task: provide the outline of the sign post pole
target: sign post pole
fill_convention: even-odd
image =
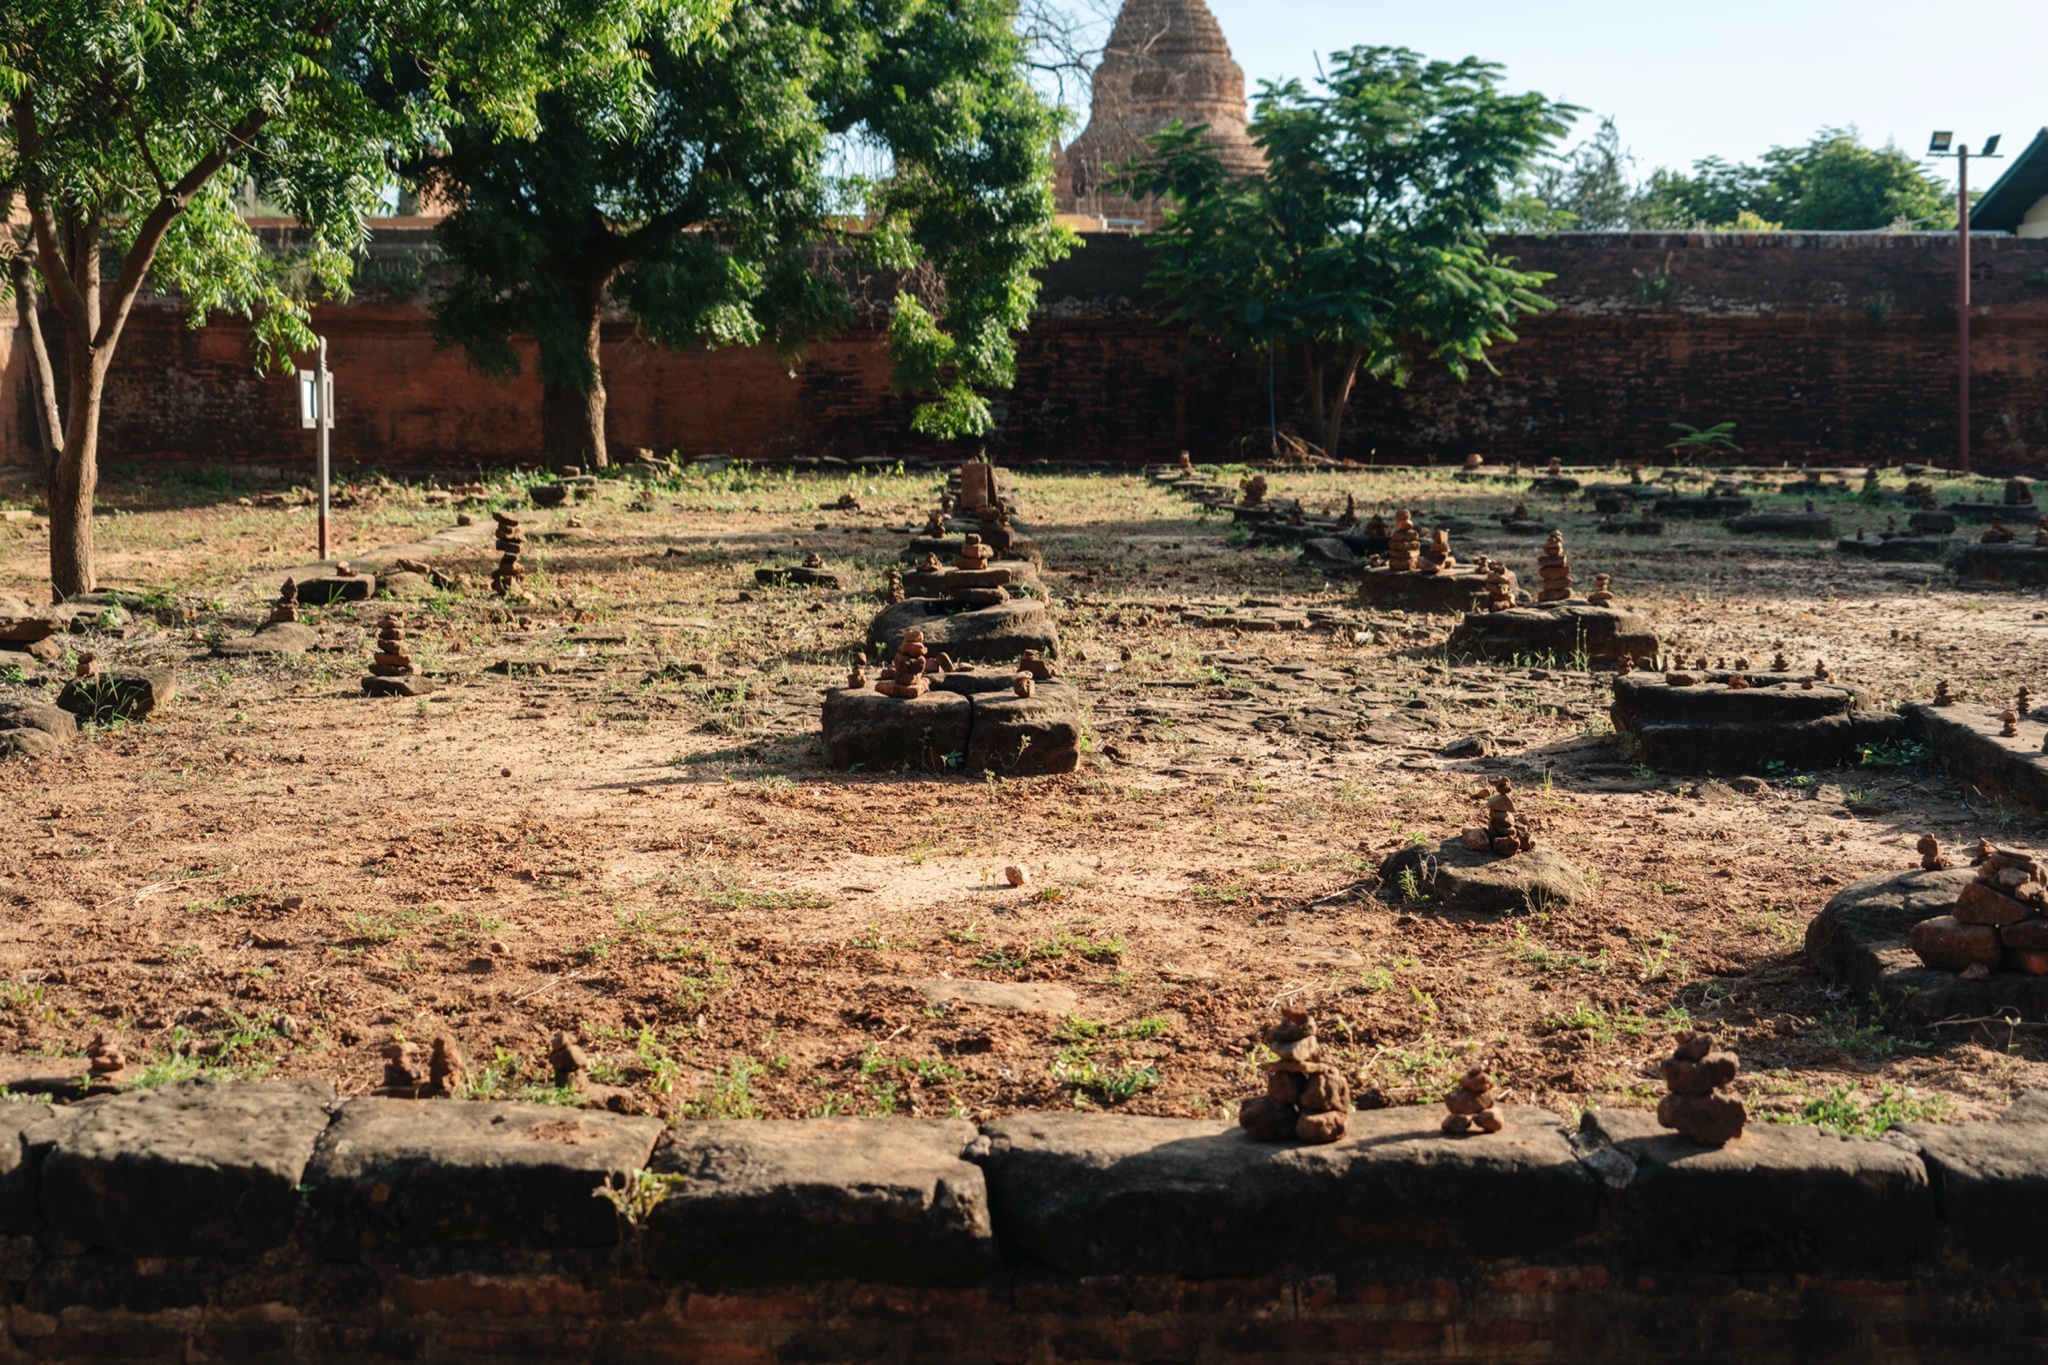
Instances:
[[[327,364],[327,341],[323,336],[318,342],[315,399],[318,444],[317,473],[319,486],[318,523],[318,558],[324,563],[330,556],[330,432],[333,426],[332,399],[332,383]]]

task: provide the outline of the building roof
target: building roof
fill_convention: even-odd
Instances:
[[[1971,226],[1973,230],[2016,231],[2028,210],[2048,193],[2048,128],[2042,128],[2025,149],[2013,158],[2005,171],[1972,207]]]

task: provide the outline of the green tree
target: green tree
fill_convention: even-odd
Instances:
[[[1013,380],[1012,333],[1025,324],[1037,287],[1029,271],[1060,254],[1071,238],[1053,224],[1048,178],[1055,116],[1028,87],[1011,0],[750,0],[701,40],[684,41],[652,6],[634,38],[648,59],[636,83],[570,82],[544,96],[531,137],[495,138],[486,125],[459,130],[416,167],[423,184],[454,206],[440,237],[461,276],[436,304],[437,332],[485,371],[507,376],[521,368],[516,338],[534,340],[543,396],[542,449],[552,464],[607,463],[601,326],[608,309],[625,313],[647,338],[672,347],[770,343],[787,353],[850,318],[849,275],[880,270],[926,281],[930,307],[908,290],[897,296],[891,332],[899,386],[929,395],[915,419],[920,429],[944,435],[988,430],[990,413],[978,389]],[[850,152],[887,166],[872,179],[849,174]]]
[[[1339,450],[1347,407],[1360,374],[1402,385],[1420,364],[1438,363],[1463,380],[1496,342],[1514,339],[1513,320],[1550,306],[1537,291],[1550,276],[1522,270],[1490,250],[1485,229],[1502,221],[1534,163],[1568,127],[1576,110],[1536,94],[1508,95],[1496,88],[1500,67],[1474,59],[1435,62],[1407,49],[1361,47],[1334,54],[1317,91],[1294,81],[1261,84],[1250,132],[1267,157],[1264,172],[1240,179],[1227,175],[1197,129],[1173,127],[1153,139],[1154,155],[1128,173],[1125,188],[1167,203],[1164,225],[1146,239],[1154,256],[1150,282],[1166,296],[1170,316],[1242,353],[1282,347],[1300,358],[1310,439],[1334,456]]]
[[[52,585],[61,598],[96,586],[92,512],[98,477],[98,428],[108,374],[132,306],[147,282],[183,296],[196,326],[221,309],[250,317],[260,356],[273,361],[309,344],[308,299],[313,290],[345,291],[351,256],[386,176],[392,141],[434,126],[448,96],[465,87],[490,92],[479,111],[517,127],[559,58],[538,45],[543,17],[576,35],[579,61],[619,68],[631,59],[606,0],[536,0],[521,6],[447,5],[434,0],[12,0],[0,10],[0,97],[7,115],[0,141],[0,201],[26,209],[26,240],[14,239],[10,276],[19,290],[40,288],[62,324],[62,366],[43,347],[46,329],[31,331],[39,418],[48,462]],[[235,210],[235,191],[248,186],[287,209],[301,224],[288,251],[269,251]],[[402,56],[405,70],[422,74],[415,99],[382,110],[364,94],[362,79]]]
[[[1717,157],[1697,161],[1690,174],[1660,169],[1639,191],[1640,219],[1645,226],[1722,229],[1742,223],[1745,217],[1793,230],[1877,230],[1899,223],[1925,227],[1954,220],[1952,192],[1894,144],[1875,149],[1864,144],[1854,130],[1824,128],[1804,145],[1772,147],[1755,164],[1733,163]]]

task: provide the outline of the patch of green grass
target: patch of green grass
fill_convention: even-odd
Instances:
[[[1862,766],[1882,769],[1921,766],[1927,762],[1929,752],[1923,743],[1911,739],[1887,741],[1877,744],[1859,746],[1858,763]]]
[[[1865,1102],[1849,1087],[1834,1087],[1823,1097],[1810,1100],[1795,1114],[1768,1116],[1773,1122],[1823,1127],[1849,1135],[1875,1137],[1902,1123],[1940,1120],[1953,1107],[1947,1096],[1918,1097],[1908,1088],[1880,1084],[1876,1099]]]
[[[574,1108],[580,1106],[584,1097],[576,1088],[554,1085],[552,1074],[544,1065],[535,1068],[532,1078],[528,1077],[528,1065],[520,1055],[500,1047],[495,1049],[492,1061],[474,1069],[460,1091],[459,1098],[520,1101]]]
[[[767,1068],[750,1057],[734,1056],[698,1094],[683,1103],[680,1111],[688,1117],[739,1119],[761,1118],[759,1103],[750,1091],[753,1078],[765,1074]]]

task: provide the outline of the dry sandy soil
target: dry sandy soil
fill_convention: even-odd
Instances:
[[[820,692],[842,676],[906,528],[935,503],[934,473],[732,470],[609,483],[578,507],[524,514],[535,541],[525,603],[483,591],[488,543],[442,544],[433,563],[478,585],[408,605],[419,660],[444,686],[423,700],[366,700],[358,689],[380,604],[305,611],[324,643],[301,660],[213,659],[208,641],[252,629],[285,570],[310,558],[311,518],[298,491],[220,483],[116,481],[100,529],[107,585],[132,594],[129,625],[68,641],[112,665],[175,662],[181,696],[149,722],[86,734],[57,756],[1,767],[0,1047],[21,1075],[77,1075],[95,1033],[118,1033],[146,1084],[193,1073],[323,1075],[351,1094],[379,1085],[383,1046],[452,1030],[470,1056],[472,1093],[560,1099],[545,1060],[555,1030],[581,1030],[598,1079],[665,1113],[783,1116],[829,1113],[991,1114],[1058,1105],[1217,1116],[1258,1087],[1251,1052],[1277,996],[1309,1000],[1367,1103],[1430,1103],[1460,1068],[1483,1063],[1515,1097],[1554,1108],[1650,1104],[1673,1029],[1708,1024],[1740,1048],[1743,1092],[1758,1111],[1869,1129],[1905,1114],[1973,1118],[2048,1080],[2039,1032],[2025,1027],[1909,1033],[1828,988],[1800,953],[1806,922],[1847,881],[1912,865],[1916,837],[2031,839],[2038,817],[1984,801],[1924,764],[1778,775],[1760,795],[1640,770],[1613,742],[1603,675],[1446,664],[1447,620],[1368,612],[1285,550],[1257,549],[1140,474],[1017,474],[1010,487],[1044,546],[1067,672],[1089,696],[1090,753],[1075,776],[1028,780],[829,772],[816,735]],[[1565,531],[1582,584],[1596,568],[1688,654],[1785,651],[1894,701],[1949,678],[1961,696],[2004,697],[2039,664],[2040,595],[1957,591],[1921,569],[1842,560],[1821,544],[1760,541],[1680,524],[1661,541],[1594,536],[1584,500],[1528,500]],[[1471,824],[1481,781],[1515,776],[1541,835],[1594,879],[1588,902],[1505,917],[1444,913],[1371,880],[1385,853]],[[1482,525],[1453,548],[1501,556],[1533,583],[1535,541],[1488,531],[1523,486],[1414,472],[1276,474],[1275,495],[1456,514]],[[379,481],[355,486],[339,514],[344,555],[415,540],[455,523],[447,493]],[[1189,602],[1324,608],[1325,629],[1241,636],[1180,623]],[[1067,988],[1075,1003],[1053,1014],[930,1002],[949,978]],[[0,590],[40,596],[46,533],[22,520],[0,523]],[[846,578],[847,591],[756,590],[751,570],[815,549]],[[69,669],[4,655],[6,694],[49,694]],[[1444,759],[1447,742],[1484,730],[1500,742],[1493,758]],[[1901,511],[1826,494],[1845,529]],[[508,479],[487,505],[526,505]]]

